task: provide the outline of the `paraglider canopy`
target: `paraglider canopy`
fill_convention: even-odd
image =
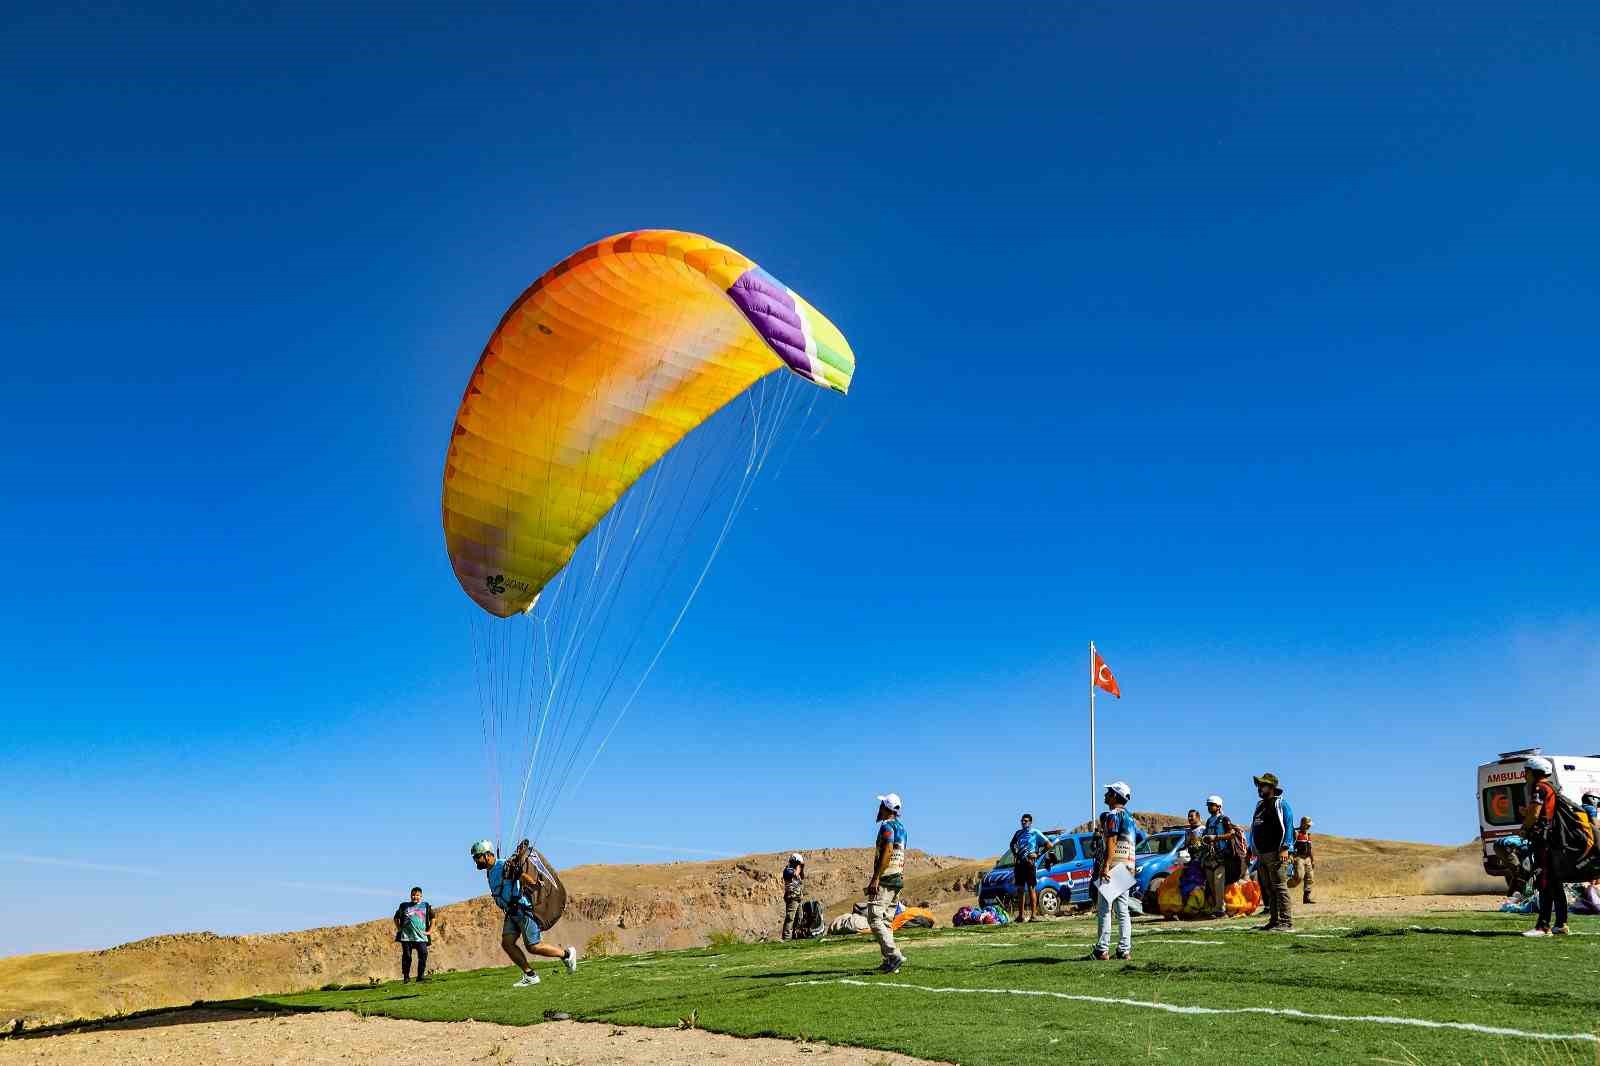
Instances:
[[[550,269],[512,305],[487,343],[461,400],[446,460],[442,505],[447,550],[461,588],[485,611],[502,618],[532,609],[545,585],[569,562],[577,546],[636,480],[687,434],[763,376],[782,367],[829,390],[848,391],[855,357],[838,329],[824,316],[742,254],[703,236],[668,229],[624,233],[591,244]]]

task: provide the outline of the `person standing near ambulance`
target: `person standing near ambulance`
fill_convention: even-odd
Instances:
[[[1526,937],[1542,937],[1554,935],[1567,935],[1568,908],[1565,887],[1561,881],[1556,857],[1549,841],[1549,830],[1555,818],[1558,801],[1556,790],[1550,779],[1555,767],[1544,757],[1531,757],[1524,763],[1524,777],[1530,801],[1524,811],[1522,835],[1534,843],[1535,877],[1539,898],[1539,909],[1536,927],[1521,934]],[[1552,912],[1556,924],[1551,926]]]
[[[902,889],[907,835],[900,817],[902,803],[898,795],[892,792],[878,797],[877,826],[875,838],[873,872],[865,890],[869,928],[879,944],[883,959],[880,971],[887,974],[898,972],[905,962],[905,955],[896,947],[891,922],[894,916],[894,906]]]

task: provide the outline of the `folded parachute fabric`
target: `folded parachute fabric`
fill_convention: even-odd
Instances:
[[[869,932],[869,925],[867,919],[861,914],[852,912],[840,916],[828,924],[827,931],[829,935],[845,935]]]
[[[891,921],[891,929],[897,931],[908,926],[912,928],[933,928],[936,924],[936,919],[932,911],[926,908],[914,907],[906,907]]]

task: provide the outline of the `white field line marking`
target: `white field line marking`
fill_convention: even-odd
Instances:
[[[1506,929],[1491,930],[1475,929],[1455,929],[1448,927],[1440,927],[1411,925],[1406,927],[1406,930],[1427,933],[1462,933],[1481,934],[1494,933],[1505,935],[1517,931]],[[1596,936],[1600,933],[1573,931],[1569,930],[1567,935],[1578,936]]]
[[[877,989],[904,989],[939,994],[984,994],[1047,998],[1103,1005],[1150,1009],[1178,1015],[1270,1015],[1297,1019],[1337,1022],[1358,1022],[1432,1029],[1446,1029],[1485,1035],[1513,1037],[1552,1042],[1574,1041],[1600,1044],[1600,1035],[1585,1033],[1566,1034],[1533,1032],[1504,1027],[1383,1015],[1341,1015],[1304,1011],[1292,1008],[1247,1007],[1239,1008],[1217,1008],[1171,1004],[1115,997],[1107,997],[1049,991],[1006,988],[974,988],[932,987],[885,981],[865,981],[847,978],[789,982],[791,986],[843,985]]]
[[[1159,943],[1176,944],[1218,946],[1225,945],[1225,941],[1198,940],[1194,939],[1184,939],[1173,937],[1163,937]],[[1093,946],[1093,942],[1072,943],[1062,942],[1049,942],[1039,945],[1045,947],[1070,948],[1087,948]],[[1147,947],[1152,946],[1149,941],[1135,940]]]
[[[1237,925],[1206,927],[1206,933],[1244,933],[1257,931],[1255,926]],[[1336,932],[1346,932],[1351,931],[1352,927],[1331,926],[1316,926],[1315,928],[1321,931]],[[1168,935],[1165,931],[1157,929],[1149,929],[1144,931],[1149,935]],[[1292,933],[1288,935],[1314,935],[1312,934]]]

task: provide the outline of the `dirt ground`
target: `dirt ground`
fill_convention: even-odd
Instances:
[[[346,1012],[282,1016],[221,1011],[183,1010],[63,1035],[0,1041],[0,1064],[114,1063],[135,1066],[192,1066],[197,1063],[263,1066],[282,1064],[406,1062],[506,1066],[634,1066],[694,1066],[705,1063],[826,1066],[908,1066],[925,1061],[883,1052],[771,1039],[742,1039],[698,1031],[664,1030],[591,1023],[551,1022],[528,1028],[479,1022],[433,1023],[360,1016]]]

